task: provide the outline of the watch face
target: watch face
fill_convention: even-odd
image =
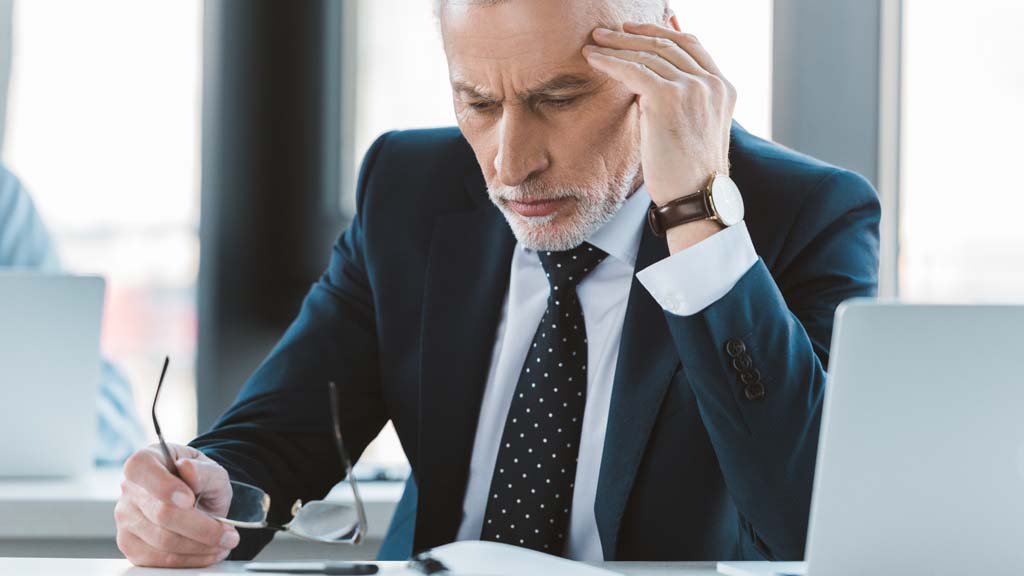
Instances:
[[[711,197],[713,207],[719,220],[726,226],[731,226],[743,220],[744,216],[744,207],[742,197],[736,184],[727,176],[717,176],[712,184]]]

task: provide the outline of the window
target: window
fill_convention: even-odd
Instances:
[[[737,89],[737,102],[734,117],[746,130],[765,138],[771,138],[771,109],[773,0],[669,0],[683,31],[695,34],[711,55],[723,73]]]
[[[146,415],[165,353],[173,358],[165,388],[166,434],[178,442],[190,439],[196,433],[194,363],[196,340],[195,288],[198,263],[198,178],[201,4],[198,0],[90,0],[31,0],[16,3],[14,11],[13,55],[4,159],[30,190],[57,244],[64,266],[75,273],[100,273],[109,281],[102,340],[104,353],[131,381],[140,414]]]
[[[1024,46],[1017,24],[1024,18],[1024,6],[997,0],[980,0],[970,4],[905,0],[900,214],[901,238],[899,267],[901,296],[914,300],[975,302],[1020,300],[1024,291],[1024,229],[1017,220],[1024,209],[1024,187],[1010,174],[1021,156],[1017,135],[1024,129],[1024,77],[1018,60]]]
[[[361,0],[358,5],[358,45],[355,63],[356,100],[354,133],[343,136],[354,139],[352,165],[358,166],[367,148],[378,135],[389,130],[455,125],[446,61],[430,2],[425,0]],[[745,128],[761,136],[770,137],[772,30],[772,0],[672,0],[671,4],[683,29],[695,33],[713,56],[723,72],[737,88],[739,94],[735,117]],[[392,467],[404,465],[405,459],[390,424],[364,455],[360,464],[369,467],[377,463]],[[353,210],[355,201],[350,193],[346,205]],[[346,189],[353,190],[355,177],[353,173]],[[410,86],[415,86],[415,94],[410,96]]]

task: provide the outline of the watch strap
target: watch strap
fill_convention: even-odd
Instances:
[[[715,217],[707,200],[708,194],[706,189],[697,193],[674,200],[660,207],[652,204],[648,211],[648,222],[655,236],[663,236],[667,230],[681,225]]]

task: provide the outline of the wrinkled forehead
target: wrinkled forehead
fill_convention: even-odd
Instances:
[[[606,0],[510,0],[490,5],[478,5],[451,0],[442,14],[441,22],[445,49],[452,79],[485,84],[497,81],[496,76],[508,76],[515,83],[528,83],[554,72],[568,72],[593,73],[580,52],[595,27],[611,25],[605,9]]]

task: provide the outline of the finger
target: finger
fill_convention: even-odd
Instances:
[[[160,527],[148,520],[130,499],[121,499],[115,509],[115,517],[118,522],[118,530],[128,530],[151,547],[162,552],[189,555],[217,555],[236,546],[238,541],[230,541],[222,542],[223,546],[211,546],[192,540]]]
[[[126,480],[144,488],[150,494],[163,501],[182,508],[190,508],[194,505],[195,495],[188,485],[169,471],[164,462],[163,455],[150,447],[138,451],[128,458],[124,467],[124,475]]]
[[[723,74],[709,53],[698,40],[696,36],[690,33],[686,33],[653,23],[625,23],[623,29],[632,32],[670,39],[678,46],[682,48],[701,68],[711,74],[722,78]]]
[[[176,554],[158,550],[149,545],[139,537],[128,531],[118,531],[116,541],[118,547],[128,560],[137,566],[173,568],[200,568],[209,566],[225,559],[230,551],[224,551],[217,554],[198,555]]]
[[[199,498],[200,508],[216,516],[225,517],[230,507],[232,492],[229,476],[224,468],[212,460],[180,459],[175,463],[182,478]]]
[[[584,50],[585,56],[590,64],[596,69],[621,82],[632,91],[638,95],[652,98],[661,90],[671,84],[646,66],[633,61],[626,60],[610,55],[590,50]]]
[[[680,47],[673,39],[662,36],[658,36],[619,31],[602,28],[595,28],[593,36],[598,45],[613,48],[653,52],[666,59],[680,70],[690,74],[702,76],[708,75],[708,71],[701,67],[694,58]]]
[[[184,509],[171,505],[148,494],[142,487],[126,482],[124,487],[130,498],[149,521],[167,530],[208,546],[221,547],[223,542],[234,541],[238,538],[237,531],[234,527],[219,522],[200,510],[193,508]]]
[[[632,50],[626,50],[610,48],[598,46],[588,46],[588,51],[591,51],[642,64],[653,71],[666,80],[671,81],[677,81],[683,78],[685,73],[658,54],[652,52]]]

